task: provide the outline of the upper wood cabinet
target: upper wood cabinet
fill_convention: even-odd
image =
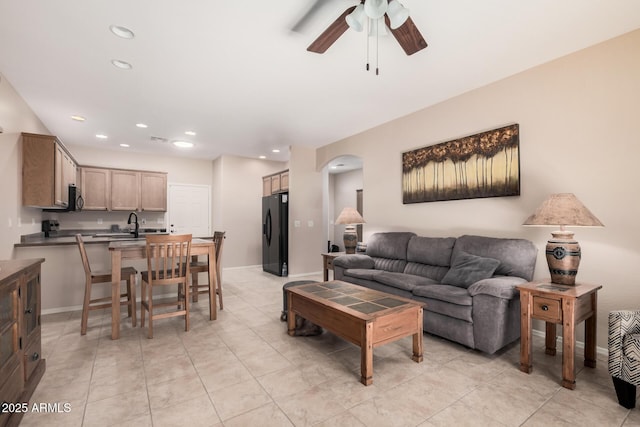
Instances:
[[[165,212],[167,208],[167,174],[163,172],[156,172],[88,167],[80,167],[82,195],[85,201],[84,210],[134,211],[152,211]]]
[[[135,211],[139,209],[140,205],[140,173],[136,171],[126,170],[111,170],[111,210],[117,211],[121,210],[130,211]]]
[[[75,160],[55,136],[22,133],[22,202],[24,206],[45,207],[68,207],[68,185],[76,184],[77,168]]]
[[[263,177],[263,196],[267,196],[278,193],[283,192],[288,192],[289,188],[289,171],[285,170],[274,174]]]
[[[165,212],[167,209],[167,173],[144,172],[140,172],[140,195],[141,211],[156,211]]]
[[[80,181],[81,193],[84,200],[84,210],[98,210],[103,211],[110,210],[111,190],[111,170],[103,168],[80,167]]]

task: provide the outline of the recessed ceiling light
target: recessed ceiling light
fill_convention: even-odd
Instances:
[[[195,136],[196,134],[196,132],[192,131],[185,131],[185,134],[189,136]]]
[[[149,126],[143,123],[138,123],[137,122],[136,127],[141,128],[146,128]]]
[[[189,148],[193,147],[193,143],[185,141],[173,141],[173,145],[180,148]]]
[[[71,118],[73,120],[82,122],[86,120],[85,117],[77,115],[72,115]]]
[[[129,29],[125,27],[121,26],[111,25],[109,28],[112,33],[119,37],[127,39],[131,39],[135,37],[134,32]]]
[[[272,152],[274,153],[278,153],[281,151],[278,149],[273,149]]]
[[[119,144],[121,146],[119,147],[123,147],[126,148],[131,146],[128,144],[123,143]]]
[[[110,62],[116,67],[122,69],[129,70],[133,68],[131,64],[125,61],[120,60],[116,59],[114,59]]]
[[[261,155],[260,154],[259,159],[266,159],[266,156],[265,155]]]
[[[101,134],[96,134],[96,138],[103,139],[107,139],[108,137],[107,135]]]

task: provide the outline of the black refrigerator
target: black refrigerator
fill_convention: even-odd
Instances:
[[[263,270],[270,273],[280,276],[288,276],[288,193],[279,193],[263,197],[262,202],[262,219],[263,235],[262,239],[263,245]]]

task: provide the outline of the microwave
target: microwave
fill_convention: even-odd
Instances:
[[[81,211],[84,205],[84,200],[81,195],[79,189],[75,185],[71,184],[68,187],[68,202],[67,207],[61,208],[51,208],[43,209],[43,211],[50,212],[60,212]]]

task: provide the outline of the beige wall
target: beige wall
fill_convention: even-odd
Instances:
[[[600,283],[598,319],[598,345],[607,348],[607,313],[612,309],[639,308],[640,288],[637,283],[635,266],[640,264],[637,220],[640,216],[640,199],[637,188],[640,177],[637,160],[640,156],[640,123],[638,119],[640,94],[640,30],[559,59],[319,149],[317,153],[317,169],[338,155],[355,154],[363,158],[366,223],[364,235],[380,230],[411,230],[423,235],[440,236],[456,236],[466,233],[529,238],[540,248],[535,277],[541,279],[549,277],[543,251],[551,229],[522,227],[522,223],[549,193],[572,192],[605,224],[606,228],[574,228],[583,253],[578,281]],[[482,199],[403,205],[401,195],[401,152],[498,127],[510,123],[520,123],[521,196],[517,197]]]
[[[3,129],[3,133],[0,133],[0,169],[2,178],[0,188],[0,252],[0,259],[13,259],[13,244],[19,241],[21,235],[40,231],[41,211],[22,207],[21,199],[22,195],[21,188],[21,166],[22,158],[21,154],[20,137],[20,132],[47,133],[49,132],[4,76],[0,73],[0,125]]]
[[[307,147],[295,145],[290,147],[290,193],[289,208],[289,275],[293,276],[313,272],[320,272],[322,265],[322,260],[319,253],[326,251],[326,234],[323,230],[323,174],[315,171],[315,150]],[[296,228],[296,221],[300,223]]]
[[[262,177],[288,168],[287,163],[246,158],[234,156],[223,156],[215,161],[214,166],[216,176],[222,178],[215,187],[216,191],[213,196],[214,204],[214,223],[218,229],[226,231],[222,266],[227,267],[235,267],[262,264]]]

